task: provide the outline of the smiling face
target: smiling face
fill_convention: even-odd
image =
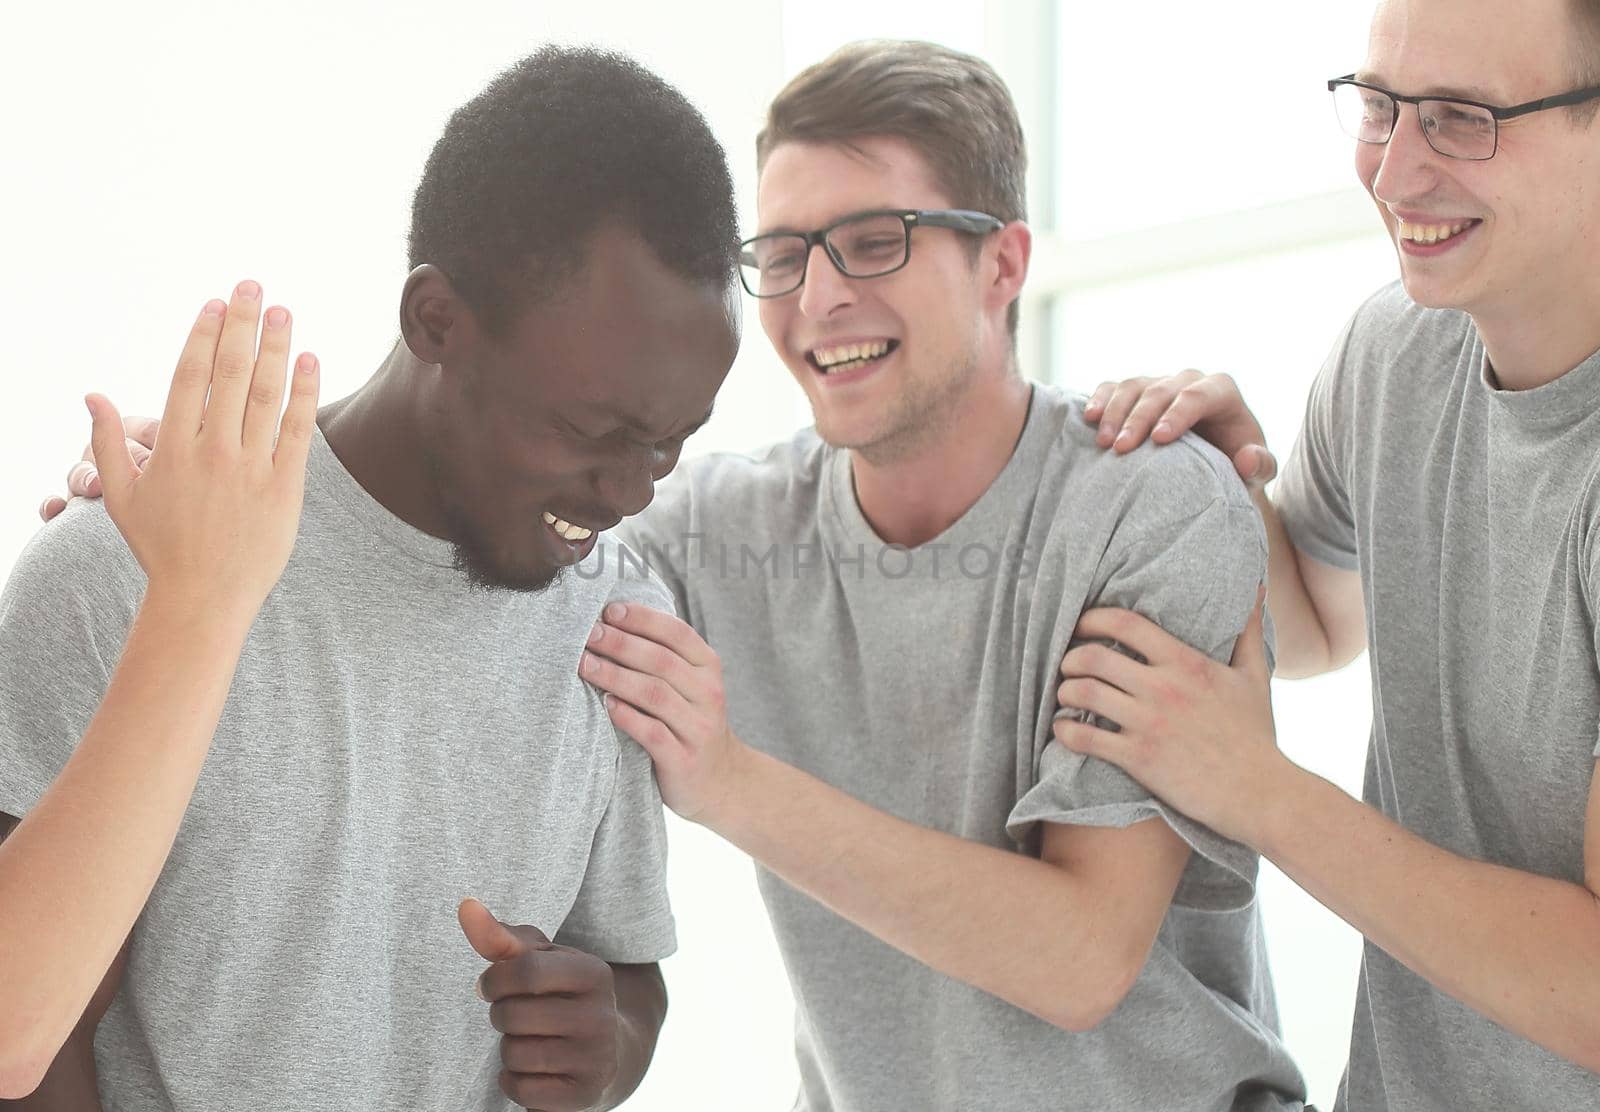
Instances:
[[[480,336],[443,375],[439,438],[428,451],[428,465],[455,544],[458,565],[478,586],[541,590],[593,549],[594,534],[643,509],[653,498],[653,485],[675,467],[684,439],[708,419],[714,397],[732,363],[739,343],[738,303],[730,291],[683,278],[664,266],[636,235],[608,229],[593,237],[582,271],[554,298],[541,300],[517,318],[498,341]]]
[[[897,459],[950,430],[977,375],[1000,372],[1010,348],[1004,320],[1006,305],[981,280],[994,266],[988,242],[974,261],[971,237],[948,229],[914,229],[909,263],[893,273],[869,279],[845,278],[818,247],[812,249],[801,290],[759,302],[762,326],[783,361],[809,398],[819,435],[829,443],[881,460]],[[758,192],[759,232],[813,231],[856,213],[876,210],[953,208],[923,158],[906,142],[892,138],[867,138],[845,145],[789,142],[775,146],[763,165]]]
[[[1498,153],[1484,162],[1450,159],[1433,151],[1424,140],[1416,107],[1404,104],[1387,145],[1357,144],[1356,165],[1361,181],[1374,198],[1398,251],[1405,290],[1420,305],[1465,310],[1480,318],[1531,318],[1570,302],[1575,290],[1590,298],[1596,283],[1592,260],[1600,246],[1600,125],[1577,126],[1565,108],[1541,112],[1500,123]],[[1357,77],[1398,93],[1451,95],[1507,106],[1569,91],[1573,86],[1570,44],[1576,32],[1568,0],[1524,0],[1514,6],[1492,0],[1383,0],[1373,22],[1367,60]]]

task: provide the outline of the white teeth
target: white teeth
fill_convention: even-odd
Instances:
[[[813,350],[812,356],[818,366],[826,370],[847,362],[856,362],[879,357],[887,353],[889,346],[888,341],[874,341],[866,343],[845,345],[831,348],[818,348]]]
[[[592,535],[592,530],[569,523],[545,511],[541,516],[545,523],[550,526],[567,541],[581,541]]]
[[[1398,233],[1400,238],[1425,245],[1432,245],[1449,239],[1465,230],[1472,221],[1468,221],[1452,224],[1413,224],[1400,221]]]

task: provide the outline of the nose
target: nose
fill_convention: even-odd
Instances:
[[[1377,168],[1371,179],[1371,189],[1376,200],[1394,205],[1429,193],[1437,181],[1439,161],[1444,158],[1429,145],[1423,131],[1419,113],[1416,106],[1403,103],[1388,143],[1375,149],[1378,156]]]
[[[840,273],[822,244],[815,244],[811,249],[807,262],[806,277],[799,294],[799,309],[805,315],[813,319],[823,318],[840,308],[855,302],[856,294],[853,280]]]
[[[641,512],[654,498],[654,477],[650,451],[640,450],[627,452],[608,465],[598,470],[594,478],[594,487],[598,501],[614,516],[625,518]]]

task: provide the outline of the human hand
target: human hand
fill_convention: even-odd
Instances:
[[[1206,375],[1191,369],[1166,378],[1132,378],[1119,383],[1107,382],[1098,387],[1085,406],[1084,420],[1099,424],[1097,444],[1121,453],[1129,452],[1148,438],[1157,444],[1169,444],[1191,429],[1229,458],[1242,480],[1254,490],[1262,487],[1277,475],[1277,461],[1266,447],[1263,430],[1246,405],[1233,379],[1226,374]]]
[[[1064,655],[1058,701],[1063,708],[1084,712],[1118,724],[1119,732],[1070,714],[1058,717],[1052,727],[1055,738],[1066,748],[1116,764],[1164,802],[1224,835],[1254,845],[1248,823],[1272,792],[1271,783],[1287,763],[1277,749],[1270,696],[1270,679],[1262,623],[1262,594],[1236,645],[1230,665],[1224,665],[1195,650],[1139,614],[1119,609],[1094,609],[1082,614],[1073,636],[1083,640]],[[1142,657],[1143,661],[1105,645],[1111,640]]]
[[[125,440],[124,424],[112,403],[97,394],[85,399],[93,420],[93,447],[108,512],[148,577],[147,598],[159,598],[199,612],[251,621],[287,563],[297,533],[320,378],[316,357],[302,353],[289,386],[289,404],[280,419],[291,330],[290,314],[280,306],[268,310],[257,346],[257,324],[262,321],[260,286],[248,280],[235,289],[231,304],[209,301],[192,328],[175,373],[162,420],[162,435],[141,473]]]
[[[607,693],[606,703],[612,722],[639,743],[654,761],[663,801],[682,817],[710,825],[716,808],[727,798],[745,748],[728,726],[720,658],[692,628],[675,617],[642,605],[611,603],[591,633],[587,649],[580,662],[580,676]]]
[[[491,965],[478,979],[478,995],[490,1003],[490,1023],[502,1034],[500,1091],[521,1106],[541,1112],[581,1112],[602,1102],[619,1069],[619,1016],[612,967],[597,956],[553,943],[534,926],[506,926],[476,899],[466,899],[458,907],[458,920],[472,948]]]
[[[48,522],[64,510],[71,497],[100,498],[102,493],[98,469],[95,465],[93,444],[85,445],[80,459],[73,464],[67,474],[67,497],[51,496],[41,504],[39,512],[42,521]],[[127,416],[123,421],[127,449],[137,470],[142,471],[156,440],[160,422],[153,418],[138,416]]]

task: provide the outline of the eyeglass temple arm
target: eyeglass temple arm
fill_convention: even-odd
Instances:
[[[985,233],[997,230],[1005,226],[1004,222],[991,215],[971,210],[944,210],[940,211],[920,211],[909,214],[908,218],[912,223],[936,227],[943,227],[973,233]]]

